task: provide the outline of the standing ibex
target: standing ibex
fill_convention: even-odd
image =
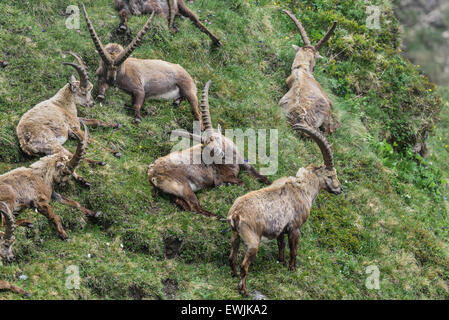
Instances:
[[[89,138],[87,127],[83,123],[84,129],[83,135],[73,134],[78,141],[78,145],[75,154],[63,149],[56,153],[42,158],[38,161],[34,163],[28,168],[21,167],[0,176],[0,211],[5,220],[8,227],[8,220],[14,221],[13,214],[20,211],[25,208],[35,209],[53,222],[61,238],[65,240],[70,240],[62,225],[60,217],[55,214],[50,205],[50,201],[53,199],[70,206],[77,208],[88,217],[98,217],[100,213],[92,211],[83,207],[79,203],[67,199],[56,193],[53,189],[58,185],[63,185],[68,181],[79,164],[82,160],[87,150]],[[19,223],[10,224],[4,238],[2,252],[10,252],[12,255],[12,248],[11,235],[16,225],[28,225],[32,223],[23,220]]]
[[[155,14],[153,13],[143,28],[137,35],[135,39],[124,49],[118,44],[112,43],[104,47],[97,35],[89,18],[85,7],[83,6],[84,13],[88,28],[96,48],[102,60],[96,73],[98,77],[99,85],[99,90],[98,99],[104,100],[108,88],[113,85],[118,87],[133,96],[133,105],[135,113],[135,123],[141,123],[141,108],[144,102],[145,98],[175,100],[178,104],[184,97],[190,103],[195,119],[201,122],[201,114],[198,108],[197,88],[191,76],[180,65],[174,64],[160,60],[145,60],[132,58],[128,58],[131,54],[139,45],[143,37],[148,30],[152,19]]]
[[[240,169],[244,169],[260,181],[267,184],[271,183],[266,176],[261,175],[249,164],[245,162],[243,157],[239,152],[235,144],[229,139],[221,135],[219,125],[218,132],[214,132],[212,125],[209,107],[208,93],[210,81],[206,85],[203,92],[201,105],[203,113],[203,122],[205,127],[205,131],[202,137],[186,133],[187,137],[203,143],[186,150],[174,152],[164,157],[157,159],[154,163],[149,166],[148,174],[149,182],[156,188],[173,195],[176,197],[175,202],[185,210],[199,213],[203,215],[210,216],[220,217],[203,209],[200,205],[195,192],[205,188],[219,186],[224,183],[238,184],[244,186],[244,183],[238,176]],[[218,158],[218,162],[205,163],[204,154],[209,155],[213,154],[214,159]],[[225,155],[233,156],[231,164],[225,163]],[[199,159],[199,164],[195,164],[194,158]],[[183,132],[178,132],[178,135],[183,136]]]
[[[148,14],[154,12],[159,15],[163,15],[168,21],[170,29],[177,30],[174,26],[174,20],[176,16],[184,16],[189,18],[195,25],[198,28],[203,32],[208,35],[215,45],[221,45],[220,40],[205,27],[201,22],[195,13],[192,12],[185,4],[183,0],[115,0],[115,8],[119,13],[121,18],[121,22],[118,28],[124,31],[128,29],[127,23],[129,15],[137,15]]]
[[[285,177],[274,181],[272,185],[263,189],[251,192],[237,199],[229,211],[227,219],[232,231],[231,242],[231,251],[229,260],[233,276],[237,276],[236,267],[236,260],[241,237],[245,243],[247,250],[240,271],[241,280],[238,288],[241,293],[247,296],[246,279],[250,264],[255,258],[262,238],[273,239],[277,238],[279,250],[278,260],[285,264],[284,255],[285,244],[283,235],[288,234],[290,253],[289,270],[296,270],[296,259],[298,239],[301,226],[309,217],[311,207],[320,190],[325,190],[331,193],[338,194],[343,192],[342,187],[338,179],[334,164],[332,150],[325,137],[315,129],[298,124],[292,127],[310,136],[318,144],[324,159],[324,166],[309,165],[306,169],[301,167],[295,177]]]
[[[90,107],[94,105],[94,101],[91,95],[91,91],[93,86],[89,81],[87,70],[85,65],[80,57],[72,52],[68,52],[78,61],[79,65],[68,63],[63,63],[74,68],[79,73],[80,81],[76,81],[75,77],[72,76],[71,81],[66,85],[53,97],[36,105],[22,116],[17,127],[17,133],[22,150],[27,154],[33,156],[42,154],[47,155],[54,154],[64,149],[63,144],[68,140],[69,136],[77,135],[83,138],[83,133],[80,128],[80,119],[77,114],[77,109],[76,105],[80,105]],[[81,118],[84,123],[89,125],[106,127],[119,128],[119,124],[106,123],[99,120]],[[89,185],[83,178],[74,173],[75,179],[85,185]],[[112,153],[117,157],[121,157],[120,153],[104,148]],[[91,163],[104,165],[103,162],[88,160]],[[90,139],[93,143],[97,141]]]
[[[290,89],[286,95],[282,98],[279,103],[287,115],[287,117],[291,124],[302,123],[316,129],[323,127],[324,131],[329,134],[335,131],[339,124],[332,119],[332,103],[323,91],[320,85],[315,79],[313,75],[313,71],[315,66],[315,58],[320,57],[319,50],[328,40],[336,28],[337,22],[334,22],[332,26],[318,43],[314,47],[311,43],[305,30],[302,25],[292,13],[286,10],[283,10],[293,21],[297,27],[304,42],[304,46],[301,48],[293,44],[296,54],[291,70],[291,74],[286,81]]]

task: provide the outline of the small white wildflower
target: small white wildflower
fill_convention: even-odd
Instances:
[[[27,280],[29,278],[25,275],[23,274],[19,276],[19,279],[25,281],[23,280]]]

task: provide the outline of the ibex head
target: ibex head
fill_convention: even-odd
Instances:
[[[292,45],[296,52],[296,56],[293,64],[292,69],[303,67],[307,69],[312,73],[315,65],[315,59],[321,57],[319,51],[321,48],[329,39],[334,32],[337,25],[336,20],[331,27],[318,43],[316,45],[312,45],[306,32],[300,21],[288,10],[284,10],[282,11],[290,17],[297,27],[300,33],[304,43],[303,47]]]
[[[144,35],[145,35],[149,28],[154,14],[154,10],[147,22],[142,29],[132,41],[125,49],[118,44],[114,43],[109,44],[105,47],[104,47],[95,30],[92,23],[89,18],[84,5],[83,8],[85,18],[91,37],[102,60],[96,73],[99,81],[99,93],[97,98],[101,100],[106,99],[106,91],[110,86],[115,84],[116,78],[121,66],[132,53],[140,44]]]
[[[203,135],[201,136],[181,131],[175,131],[176,135],[185,137],[202,143],[202,150],[206,149],[210,151],[210,155],[214,157],[216,155],[220,158],[225,158],[225,145],[220,125],[218,125],[216,132],[212,125],[209,103],[209,97],[208,93],[211,82],[210,79],[206,84],[203,90],[201,104],[204,129]]]
[[[293,129],[298,130],[306,134],[314,140],[318,145],[320,149],[323,156],[324,161],[324,165],[318,167],[313,165],[310,166],[306,169],[300,169],[297,174],[297,178],[301,178],[304,173],[304,170],[310,170],[318,177],[321,190],[325,190],[329,192],[337,195],[342,193],[343,189],[338,179],[336,170],[334,166],[333,155],[332,150],[330,145],[324,136],[318,131],[314,129],[301,124],[297,124],[293,126]]]
[[[87,68],[80,56],[72,52],[67,53],[71,55],[77,60],[78,64],[68,63],[62,63],[66,65],[73,67],[77,72],[81,81],[77,81],[73,74],[70,81],[70,90],[74,95],[76,104],[87,107],[93,107],[95,103],[94,99],[92,97],[91,93],[93,86],[89,79],[88,75]]]

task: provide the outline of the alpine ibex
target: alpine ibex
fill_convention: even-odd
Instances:
[[[237,276],[236,267],[236,260],[241,238],[245,243],[247,250],[240,271],[241,280],[238,288],[241,293],[247,296],[246,279],[250,265],[255,258],[262,238],[266,238],[270,240],[277,238],[279,251],[278,260],[285,265],[284,254],[285,245],[284,240],[284,234],[288,235],[290,254],[289,270],[296,270],[296,260],[298,239],[301,226],[309,217],[312,204],[321,190],[336,194],[340,194],[344,191],[338,179],[334,164],[332,150],[325,137],[315,129],[297,123],[293,128],[307,134],[318,144],[324,159],[324,166],[309,165],[306,169],[301,167],[295,177],[284,177],[274,181],[272,185],[263,189],[251,192],[237,199],[229,211],[227,219],[232,231],[231,242],[231,250],[229,261],[233,276]]]
[[[214,132],[212,125],[209,107],[208,91],[210,84],[210,80],[206,85],[203,92],[201,105],[203,113],[203,122],[205,127],[205,131],[202,137],[189,133],[178,132],[177,134],[201,142],[201,144],[196,145],[189,149],[181,151],[174,152],[164,157],[157,159],[154,163],[149,166],[148,175],[149,181],[156,189],[175,196],[176,198],[175,202],[185,210],[199,213],[206,216],[211,216],[220,217],[203,209],[200,205],[195,192],[205,188],[219,186],[224,183],[238,184],[244,186],[244,183],[238,176],[240,169],[244,169],[260,181],[267,184],[271,183],[266,176],[260,175],[250,164],[246,163],[233,142],[222,135],[220,131],[220,125],[218,128],[218,132]],[[225,163],[225,155],[232,156],[231,164]],[[214,161],[205,161],[204,155],[212,155]],[[195,164],[194,158],[199,159],[199,164]]]
[[[205,27],[201,22],[195,13],[190,10],[185,4],[183,0],[115,0],[115,7],[121,18],[121,22],[118,29],[125,31],[128,29],[127,23],[129,15],[137,15],[148,14],[154,12],[159,15],[163,15],[168,20],[169,26],[172,30],[177,30],[174,26],[174,20],[176,16],[184,16],[190,19],[195,25],[198,28],[203,32],[208,35],[215,45],[221,45],[220,40]]]
[[[174,64],[160,60],[145,60],[132,58],[128,58],[141,42],[143,37],[148,30],[154,14],[152,14],[143,28],[137,35],[135,39],[124,49],[118,44],[112,43],[104,47],[97,35],[83,5],[84,14],[89,31],[98,52],[102,60],[96,73],[98,77],[99,85],[99,90],[98,99],[103,100],[106,98],[106,91],[113,84],[133,96],[133,106],[135,113],[135,123],[141,123],[141,108],[144,102],[145,98],[175,100],[178,105],[182,99],[186,98],[190,104],[196,120],[201,121],[201,113],[198,108],[197,88],[192,78],[180,65]]]
[[[58,185],[63,185],[68,181],[79,164],[82,160],[87,150],[89,138],[87,127],[83,123],[84,129],[83,135],[73,134],[78,141],[78,146],[74,155],[62,147],[59,152],[42,158],[38,161],[34,163],[28,168],[21,167],[0,176],[0,212],[6,223],[7,229],[4,235],[3,240],[2,247],[0,251],[4,257],[12,258],[13,233],[16,225],[21,225],[30,226],[31,222],[22,219],[20,223],[14,221],[14,213],[20,212],[24,208],[34,209],[48,218],[56,227],[61,238],[65,240],[70,240],[62,225],[60,217],[54,213],[49,203],[53,199],[65,204],[76,208],[89,217],[98,217],[100,213],[85,208],[75,201],[69,200],[56,193],[53,189]]]
[[[8,62],[1,60],[0,61],[0,65],[3,69],[4,68],[8,66]]]
[[[286,81],[290,89],[281,99],[279,103],[282,108],[286,113],[287,117],[291,124],[302,123],[316,129],[322,127],[326,133],[330,134],[336,130],[338,123],[332,119],[332,103],[322,89],[320,85],[314,78],[313,73],[316,58],[320,57],[319,52],[321,48],[329,39],[336,28],[337,22],[334,22],[332,26],[318,43],[313,47],[306,32],[300,21],[289,11],[283,10],[293,21],[297,27],[300,33],[304,43],[304,47],[293,46],[296,52],[296,55],[291,70],[291,74]]]
[[[80,120],[89,125],[115,128],[119,128],[121,125],[103,122],[99,120],[91,119],[78,118],[76,105],[80,105],[88,107],[92,107],[94,103],[91,93],[93,86],[89,81],[87,70],[85,65],[80,57],[72,52],[68,52],[78,61],[79,65],[71,63],[63,63],[66,65],[73,67],[79,75],[81,81],[77,81],[73,75],[70,82],[66,85],[53,97],[36,105],[22,116],[17,127],[17,133],[21,148],[26,154],[33,156],[42,154],[47,155],[55,154],[64,149],[63,144],[68,140],[69,136],[73,136],[77,135],[83,137],[84,133],[80,130]],[[85,185],[89,185],[85,180],[74,172],[75,179]],[[116,157],[120,157],[121,153],[104,148],[115,155]],[[102,162],[88,160],[90,163],[95,164],[106,165]],[[91,143],[97,141],[90,139]]]

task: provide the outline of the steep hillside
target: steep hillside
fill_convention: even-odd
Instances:
[[[335,113],[342,125],[329,139],[334,148],[336,168],[345,191],[340,197],[321,192],[315,203],[309,220],[302,229],[298,253],[298,269],[294,274],[276,262],[277,248],[275,241],[262,245],[248,275],[248,287],[274,299],[380,299],[449,298],[449,226],[448,209],[449,112],[447,103],[442,101],[437,89],[417,68],[401,57],[399,27],[388,1],[379,1],[383,12],[380,31],[366,28],[366,6],[365,1],[331,0],[295,1],[197,0],[188,4],[224,42],[220,49],[211,49],[209,39],[185,19],[176,19],[180,32],[172,35],[163,19],[156,18],[142,45],[133,55],[139,58],[150,57],[181,64],[192,75],[200,89],[211,78],[210,102],[213,122],[225,128],[279,129],[279,163],[277,172],[271,179],[294,174],[303,166],[323,163],[319,150],[313,142],[301,139],[287,124],[277,104],[287,90],[286,81],[294,55],[292,44],[302,44],[298,32],[280,8],[290,8],[303,22],[313,42],[320,38],[334,19],[340,22],[337,31],[320,53],[325,57],[316,63],[315,74],[334,103]],[[143,108],[144,120],[140,126],[133,125],[130,96],[112,88],[106,101],[91,108],[79,108],[79,115],[123,123],[121,130],[91,129],[92,136],[105,145],[120,149],[124,157],[116,159],[95,144],[90,145],[88,157],[107,161],[107,167],[93,168],[83,163],[79,171],[93,184],[89,191],[72,182],[60,192],[104,214],[97,223],[85,220],[79,212],[54,203],[53,208],[61,216],[72,241],[62,242],[46,218],[30,210],[20,215],[36,222],[34,230],[17,229],[16,262],[0,267],[0,277],[21,286],[34,295],[30,299],[238,299],[237,280],[231,277],[227,262],[230,234],[226,224],[180,210],[165,194],[154,197],[146,176],[148,164],[171,151],[170,131],[179,128],[192,129],[190,106],[185,102],[175,109],[171,102],[147,101]],[[83,20],[79,31],[66,29],[64,12],[71,1],[29,1],[13,2],[0,0],[0,58],[10,61],[8,68],[0,70],[0,173],[34,162],[21,153],[14,130],[22,114],[37,103],[50,97],[67,82],[73,71],[61,64],[71,59],[63,54],[69,49],[78,53],[86,60],[92,80],[99,60]],[[199,192],[198,197],[205,208],[224,217],[237,197],[263,186],[245,173],[240,173],[248,187],[227,186]],[[101,39],[127,44],[126,39],[114,33],[119,20],[110,0],[86,0],[85,4]],[[66,289],[68,266],[78,266],[81,279],[80,290]],[[380,290],[367,289],[367,266],[376,266],[380,272]],[[147,17],[133,17],[129,22],[134,35],[145,22]],[[21,298],[11,293],[0,292],[0,299]],[[426,154],[426,159],[412,153],[412,149]],[[76,142],[66,144],[73,150]]]

